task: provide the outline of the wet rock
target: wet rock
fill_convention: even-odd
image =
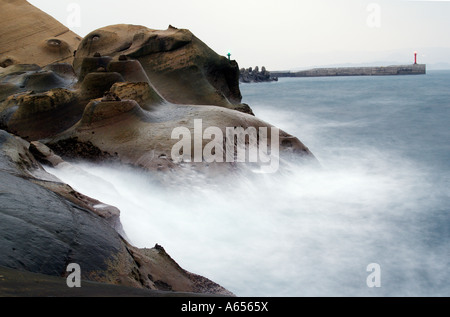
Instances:
[[[264,66],[262,67],[261,71],[259,71],[259,67],[257,65],[254,70],[251,67],[247,69],[243,68],[240,70],[240,74],[239,78],[240,82],[244,83],[248,83],[267,82],[278,81],[278,78],[276,77],[271,76],[270,72],[268,72]]]
[[[192,157],[180,162],[172,158],[171,151],[177,140],[172,138],[173,130],[183,127],[194,133],[195,122],[201,119],[203,127],[216,127],[224,133],[228,127],[255,128],[272,128],[270,124],[255,117],[249,105],[243,104],[239,86],[239,68],[237,63],[217,54],[189,31],[172,27],[160,31],[132,25],[113,25],[91,32],[80,42],[73,39],[73,34],[52,19],[22,0],[0,2],[2,13],[18,14],[21,9],[25,19],[17,22],[21,29],[15,31],[2,19],[0,25],[11,32],[0,38],[0,47],[7,49],[0,59],[0,129],[0,145],[0,266],[63,277],[67,264],[73,262],[81,265],[83,278],[93,281],[159,290],[224,294],[231,294],[208,279],[182,270],[160,245],[150,249],[139,249],[130,245],[121,229],[119,209],[79,193],[46,171],[41,164],[51,168],[75,168],[70,162],[81,159],[96,162],[115,162],[146,171],[181,171],[183,166],[189,165],[217,175],[217,171],[227,172],[236,170],[236,164],[207,164],[193,161]],[[293,136],[280,130],[279,140],[281,152],[294,154],[295,159],[314,158],[306,146]],[[44,20],[34,39],[29,36],[31,19]],[[74,58],[72,42],[78,45]],[[174,179],[172,173],[157,173]],[[210,141],[202,140],[202,148]],[[15,35],[20,40],[13,44]],[[60,35],[54,34],[54,30],[61,31]]]
[[[174,161],[171,154],[172,149],[179,140],[172,139],[172,132],[179,127],[185,127],[191,131],[194,131],[194,123],[196,119],[201,118],[203,127],[218,127],[225,133],[226,127],[241,127],[245,129],[252,127],[260,128],[264,127],[270,130],[271,125],[253,116],[232,110],[213,106],[195,106],[175,105],[170,103],[154,107],[151,112],[144,110],[134,101],[127,100],[106,102],[95,100],[86,107],[81,120],[70,129],[52,138],[43,141],[59,155],[68,160],[74,157],[88,159],[92,161],[101,161],[105,160],[117,162],[149,170],[169,170],[176,169],[182,166],[182,162]],[[309,150],[296,138],[281,130],[279,140],[281,155],[285,152],[295,153],[297,159],[309,159],[314,157]],[[218,163],[215,167],[226,168],[225,164]],[[202,149],[207,143],[211,140],[202,140]],[[204,165],[200,168],[207,169],[213,165]],[[267,142],[271,142],[270,137]],[[195,161],[192,156],[191,161]]]
[[[81,159],[93,162],[111,161],[115,159],[115,156],[107,152],[102,150],[90,141],[81,141],[76,137],[70,137],[72,138],[63,139],[49,144],[53,151],[54,151],[63,157],[68,160],[74,160]]]
[[[68,81],[70,87],[71,86],[76,82],[77,78],[72,65],[67,63],[53,63],[43,67],[43,70],[54,72],[56,74],[67,81]]]
[[[40,142],[36,141],[32,141],[34,142],[30,142],[29,150],[32,155],[41,163],[52,167],[56,167],[60,164],[64,162],[64,160],[53,152],[52,150]]]
[[[27,90],[31,90],[37,92],[44,92],[50,89],[64,87],[64,80],[58,76],[58,75],[51,71],[46,71],[42,70],[44,71],[33,72],[29,74],[24,77],[24,85]]]
[[[59,276],[63,275],[67,264],[71,261],[79,263],[84,269],[84,278],[95,272],[106,272],[108,268],[108,261],[112,260],[124,253],[123,245],[120,238],[114,230],[101,219],[93,216],[89,211],[63,198],[54,192],[34,183],[33,180],[44,180],[33,176],[40,167],[31,154],[27,151],[26,142],[10,135],[0,130],[0,170],[1,176],[0,189],[2,204],[0,211],[0,250],[0,265],[40,273]]]
[[[4,101],[8,96],[22,92],[31,92],[36,93],[45,92],[55,88],[72,88],[76,81],[74,76],[73,69],[69,64],[53,64],[42,69],[36,65],[32,65],[21,64],[7,67],[4,72],[0,74],[0,102]]]
[[[0,69],[0,79],[1,77],[3,82],[3,78],[9,75],[19,75],[28,72],[32,72],[39,71],[43,68],[35,64],[15,64],[13,65],[7,66],[6,68],[2,69]]]
[[[40,93],[26,92],[13,95],[7,98],[0,106],[0,116],[3,114],[2,124],[7,130],[20,136],[28,140],[36,140],[54,135],[67,129],[78,121],[84,107],[79,102],[78,96],[72,91],[62,88],[58,88]]]
[[[15,84],[6,82],[7,83],[0,83],[0,103],[2,102],[8,97],[20,91],[22,89],[16,85]]]
[[[8,268],[59,277],[67,276],[66,268],[69,263],[76,263],[80,265],[82,279],[91,281],[156,290],[171,290],[177,292],[200,292],[211,294],[231,294],[220,286],[203,277],[201,285],[207,285],[207,289],[200,288],[197,276],[184,270],[164,251],[153,249],[139,249],[132,246],[123,238],[117,225],[119,214],[118,209],[76,192],[72,188],[45,171],[29,150],[29,143],[0,129],[0,198],[2,203],[0,210],[0,266]],[[35,142],[33,153],[39,152],[41,157],[50,162],[54,154],[44,146]],[[33,293],[37,286],[33,286],[28,290]],[[59,161],[56,166],[67,163]]]

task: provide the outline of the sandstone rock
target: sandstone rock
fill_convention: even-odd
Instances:
[[[114,227],[114,220],[117,220],[119,211],[114,207],[105,205],[98,201],[78,193],[65,184],[61,183],[50,174],[46,173],[28,150],[29,143],[0,129],[0,196],[2,204],[0,210],[0,266],[9,268],[54,276],[67,276],[66,268],[69,263],[76,263],[80,265],[82,279],[91,281],[156,290],[169,290],[177,292],[200,292],[212,294],[231,294],[223,288],[207,279],[200,278],[203,282],[199,283],[199,277],[182,269],[166,252],[159,249],[138,249],[129,244]],[[42,157],[54,154],[42,145],[34,142],[35,152],[39,151]],[[32,293],[35,286],[31,286]]]
[[[151,82],[159,93],[169,102],[180,104],[207,105],[215,105],[233,109],[241,103],[242,97],[240,93],[238,80],[239,76],[239,69],[237,63],[217,54],[187,30],[170,27],[166,30],[153,30],[142,26],[128,25],[113,25],[93,31],[84,38],[77,50],[74,62],[74,68],[76,72],[81,73],[84,58],[91,56],[95,52],[100,52],[102,56],[118,57],[123,56],[138,60],[141,64]]]
[[[38,66],[34,64],[21,64],[11,66],[1,73],[0,74],[0,102],[4,101],[8,96],[22,92],[29,92],[33,91],[34,93],[45,92],[54,88],[72,88],[76,82],[76,78],[72,67],[68,64],[52,64],[48,65],[42,69]]]
[[[135,102],[123,100],[119,102],[101,102],[97,100],[91,102],[86,108],[80,121],[71,128],[55,137],[44,140],[45,144],[51,148],[65,159],[109,160],[150,170],[169,170],[176,169],[183,164],[172,159],[171,152],[173,146],[180,140],[172,139],[172,131],[178,127],[186,127],[193,132],[195,120],[201,118],[203,127],[219,127],[225,136],[226,127],[241,127],[245,129],[252,127],[256,128],[265,127],[270,130],[271,125],[252,116],[232,110],[213,106],[191,106],[168,104],[153,106],[151,113],[143,109]],[[314,158],[310,151],[296,138],[281,130],[279,143],[282,153],[295,153],[296,159],[307,158]],[[209,141],[204,139],[202,144],[203,148]],[[204,164],[201,168],[213,168]],[[223,165],[219,168],[228,168]]]
[[[51,166],[52,167],[56,167],[60,164],[64,162],[64,160],[53,152],[52,150],[40,142],[36,141],[31,141],[33,142],[30,142],[29,150],[32,155],[40,162],[45,165]]]
[[[0,2],[0,9],[3,18],[0,21],[0,28],[2,31],[0,39],[0,67],[7,67],[14,64],[27,63],[44,66],[54,62],[67,62],[71,63],[73,59],[73,53],[80,42],[81,38],[53,18],[33,6],[24,0],[10,0]]]
[[[0,103],[2,102],[8,97],[20,91],[21,89],[16,85],[12,83],[4,82],[6,83],[0,83]]]
[[[90,73],[95,72],[100,68],[104,68],[106,70],[108,64],[112,61],[112,57],[107,57],[97,56],[91,57],[87,56],[82,59],[80,67],[78,73],[78,78],[79,82],[83,82],[84,79],[86,75]]]
[[[235,295],[219,285],[203,277],[186,271],[179,266],[161,246],[155,244],[155,247],[150,249],[138,249],[131,247],[129,249],[135,261],[141,269],[139,273],[141,278],[147,282],[147,288],[169,291],[177,291],[181,290],[195,293],[210,294],[214,294],[226,296],[233,296]]]
[[[67,63],[53,63],[48,65],[44,67],[43,66],[43,70],[50,71],[54,72],[54,73],[68,81],[68,85],[70,86],[75,83],[76,83],[77,79],[76,75],[71,64]]]
[[[181,269],[160,246],[142,250],[130,245],[121,229],[119,210],[77,192],[44,170],[41,163],[58,168],[75,168],[70,161],[80,159],[103,162],[112,161],[144,170],[178,172],[185,166],[201,169],[211,175],[218,171],[226,172],[236,170],[236,164],[207,164],[203,162],[192,163],[193,159],[179,161],[172,159],[171,150],[178,140],[171,137],[175,128],[185,127],[192,133],[199,119],[204,127],[218,127],[223,134],[228,127],[257,128],[272,128],[270,124],[255,117],[248,105],[242,104],[239,86],[239,71],[237,63],[217,54],[190,32],[172,27],[162,31],[131,25],[113,25],[91,32],[79,45],[71,66],[74,39],[73,34],[24,1],[13,0],[0,2],[0,9],[9,17],[17,17],[17,25],[6,18],[0,24],[9,33],[0,39],[0,128],[10,133],[0,130],[0,266],[63,277],[67,263],[75,262],[81,265],[83,278],[94,281],[144,288],[185,292],[197,292],[231,295],[228,291],[207,279]],[[292,154],[296,160],[315,158],[306,147],[295,137],[281,130],[279,140],[282,154]],[[30,22],[33,18],[40,25],[35,36],[31,36]],[[157,173],[173,179],[173,173]],[[210,141],[202,140],[202,148]]]
[[[14,74],[20,74],[28,72],[36,71],[40,71],[42,69],[39,65],[33,64],[13,64],[15,65],[11,65],[6,68],[2,69],[0,67],[0,77],[6,77],[7,75]]]
[[[45,92],[39,93],[26,92],[13,95],[7,98],[0,106],[0,124],[9,131],[18,135],[28,140],[36,140],[54,135],[65,130],[78,121],[84,107],[79,101],[78,96],[72,91],[62,88],[56,88]]]
[[[120,82],[114,84],[111,88],[111,92],[117,95],[120,99],[129,100],[133,100],[137,102],[143,109],[151,111],[154,107],[163,104],[167,103],[149,83],[145,82],[138,82],[134,83],[126,82]]]
[[[135,60],[119,60],[117,61],[113,61],[108,64],[107,69],[110,72],[116,72],[121,74],[126,82],[136,83],[139,82],[144,82],[151,83],[139,61]]]
[[[171,139],[172,131],[178,127],[186,127],[192,130],[194,119],[201,119],[206,127],[219,127],[224,133],[227,127],[259,128],[272,126],[246,113],[251,111],[247,104],[241,104],[233,106],[241,112],[214,106],[182,105],[169,103],[158,93],[148,79],[139,62],[127,60],[115,61],[101,56],[84,59],[82,65],[86,65],[83,83],[74,86],[73,81],[61,82],[72,89],[58,88],[43,93],[25,92],[8,97],[0,106],[0,121],[2,126],[28,140],[42,140],[58,154],[68,160],[78,158],[95,161],[110,160],[148,169],[167,170],[179,167],[171,159],[171,149],[177,141]],[[297,139],[282,132],[281,146],[282,150],[298,153],[300,157],[313,157],[308,149]],[[51,64],[45,72],[58,72],[60,78],[73,79],[73,72],[65,65]],[[25,74],[41,72],[41,69],[15,75],[11,74],[7,79],[11,81]],[[99,72],[95,68],[104,62],[106,67],[105,71]],[[112,73],[106,70],[118,70]],[[124,81],[126,77],[132,82]]]
[[[83,280],[80,288],[68,288],[66,278],[34,273],[12,269],[0,266],[0,296],[3,297],[100,297],[111,297],[115,298],[120,297],[135,297],[144,298],[149,297],[153,298],[182,297],[206,297],[210,296],[214,297],[217,295],[198,294],[190,292],[174,292],[143,289],[95,282]]]
[[[112,73],[106,72],[91,72],[86,75],[82,83],[81,88],[81,93],[84,100],[88,100],[102,97],[106,91],[108,91],[112,86],[114,84],[118,82],[124,82],[123,77],[119,73],[113,72]]]
[[[143,110],[136,101],[132,100],[116,101],[104,101],[92,100],[86,107],[83,116],[78,125],[81,129],[91,129],[100,128],[106,126],[120,125],[122,121],[129,121],[140,120],[145,121],[146,115]]]

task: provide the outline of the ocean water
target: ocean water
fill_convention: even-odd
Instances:
[[[241,85],[242,94],[257,116],[298,137],[314,154],[320,163],[320,168],[297,163],[288,164],[279,174],[258,175],[240,174],[210,179],[190,171],[171,176],[172,183],[163,183],[157,174],[143,174],[123,167],[111,166],[97,166],[81,163],[68,167],[48,170],[81,192],[119,208],[124,229],[130,242],[139,247],[152,247],[158,242],[186,270],[206,276],[239,296],[297,297],[306,296],[450,296],[450,262],[450,71],[431,71],[425,76],[298,78],[281,79],[277,82]],[[377,271],[367,270],[370,264],[377,264]],[[378,282],[375,288],[368,280]]]

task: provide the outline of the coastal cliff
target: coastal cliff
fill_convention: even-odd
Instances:
[[[78,263],[82,268],[82,278],[91,281],[149,290],[223,295],[232,296],[231,292],[207,278],[184,271],[159,244],[150,249],[138,249],[128,241],[120,223],[120,210],[79,193],[46,171],[43,166],[57,168],[81,161],[122,164],[146,172],[176,174],[187,162],[176,162],[170,155],[175,142],[170,136],[176,127],[185,127],[193,132],[195,120],[202,119],[204,126],[216,127],[224,131],[228,127],[272,128],[270,124],[255,117],[249,105],[243,104],[239,86],[239,70],[237,62],[218,55],[189,31],[169,26],[168,30],[154,30],[142,26],[119,24],[95,30],[82,39],[42,12],[22,0],[0,2],[0,11],[12,13],[11,19],[2,20],[2,28],[9,30],[8,37],[1,37],[0,74],[0,266],[8,268],[6,278],[14,279],[13,275],[23,271],[55,277],[65,277],[67,263]],[[279,131],[280,154],[292,156],[297,160],[314,160],[314,156],[300,140],[284,131]],[[234,164],[208,164],[199,161],[198,165],[205,173],[236,169]],[[43,21],[37,33],[31,36],[32,21]],[[52,50],[61,45],[64,49]]]

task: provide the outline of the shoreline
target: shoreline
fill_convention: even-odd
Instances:
[[[82,280],[81,287],[77,288],[69,288],[66,283],[66,278],[37,273],[0,266],[0,297],[227,297],[227,296],[205,293],[181,292],[177,292],[156,290],[104,283],[86,280]]]

